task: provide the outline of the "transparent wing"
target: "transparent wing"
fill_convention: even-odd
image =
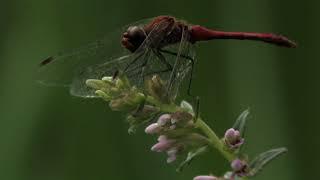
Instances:
[[[188,41],[190,37],[189,32],[185,28],[182,33],[182,37],[180,43],[170,46],[166,47],[161,51],[165,54],[167,54],[166,58],[171,60],[173,68],[168,79],[167,89],[168,89],[169,96],[173,99],[175,99],[178,94],[180,86],[181,86],[187,76],[189,75],[189,78],[192,78],[191,72],[196,61],[195,56],[196,55],[194,45],[192,44]]]
[[[179,88],[183,83],[186,78],[189,74],[191,79],[191,71],[195,62],[195,50],[193,44],[189,43],[188,38],[189,40],[189,34],[187,30],[183,30],[182,35],[181,42],[167,46],[159,50],[154,50],[153,57],[149,59],[145,69],[144,76],[151,76],[156,74],[160,76],[162,79],[167,81],[167,89],[169,98],[173,100],[175,99],[179,92]]]
[[[137,57],[137,54],[128,54],[112,60],[106,62],[102,64],[92,65],[88,67],[79,70],[74,77],[70,85],[70,93],[75,96],[84,97],[89,98],[96,97],[95,90],[91,88],[87,87],[85,83],[87,79],[100,79],[103,77],[108,76],[112,76],[114,75],[116,71],[120,70],[127,66],[128,62],[132,61],[133,59]]]
[[[170,24],[165,21],[158,23],[149,33],[145,40],[140,46],[134,53],[125,55],[103,63],[97,64],[92,65],[81,69],[75,73],[70,89],[71,94],[75,96],[86,97],[96,97],[95,92],[84,84],[87,79],[100,79],[105,76],[113,76],[114,72],[119,71],[124,72],[129,79],[131,83],[136,86],[140,87],[144,85],[143,81],[145,76],[152,75],[152,72],[157,72],[157,69],[162,68],[161,64],[157,63],[157,56],[154,52],[153,45],[161,42],[168,32],[165,31]],[[152,67],[149,66],[152,65]]]
[[[102,39],[72,51],[58,54],[47,59],[42,62],[37,75],[38,81],[46,85],[57,85],[69,87],[72,95],[83,97],[95,97],[95,93],[84,84],[87,79],[99,79],[105,76],[112,76],[117,70],[124,71],[132,83],[138,86],[143,85],[143,79],[147,76],[151,76],[158,73],[162,79],[169,81],[168,86],[169,94],[173,99],[177,95],[179,87],[185,76],[191,70],[190,61],[187,57],[195,58],[192,49],[192,45],[188,43],[188,33],[184,32],[180,43],[164,48],[164,50],[169,50],[174,53],[165,55],[154,50],[155,48],[170,32],[170,25],[167,21],[160,22],[150,31],[147,37],[140,47],[133,53],[126,51],[120,44],[121,34],[130,26],[143,26],[153,19],[148,19],[133,23],[109,35]]]
[[[120,43],[122,33],[130,26],[135,25],[142,26],[147,23],[151,22],[151,19],[145,19],[131,24],[117,30],[109,34],[103,38],[97,41],[90,43],[87,45],[73,50],[68,52],[62,52],[48,58],[41,62],[38,70],[36,76],[37,81],[41,83],[46,85],[61,86],[70,86],[75,77],[87,67],[93,65],[104,63],[129,54],[129,52],[122,47]]]

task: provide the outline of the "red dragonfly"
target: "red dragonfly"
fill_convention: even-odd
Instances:
[[[85,81],[88,79],[100,79],[105,76],[114,76],[117,72],[121,71],[137,86],[143,85],[144,78],[157,74],[167,81],[167,88],[172,98],[176,97],[179,88],[186,75],[190,74],[189,91],[191,86],[192,72],[196,60],[195,57],[194,44],[197,42],[218,39],[254,40],[290,48],[296,47],[295,43],[284,36],[267,33],[235,32],[228,32],[209,29],[199,25],[192,25],[171,16],[159,16],[154,18],[137,22],[127,26],[123,29],[102,39],[70,52],[60,53],[43,60],[40,64],[39,73],[38,77],[40,82],[48,85],[60,85],[69,87],[72,95],[83,97],[96,97],[94,91],[86,86]],[[120,41],[123,47],[121,47],[119,41]]]

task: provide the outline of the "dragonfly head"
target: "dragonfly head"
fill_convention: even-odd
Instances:
[[[121,44],[130,51],[133,52],[137,50],[143,42],[147,36],[143,28],[138,26],[130,26],[127,30],[127,31],[123,33],[122,37]]]

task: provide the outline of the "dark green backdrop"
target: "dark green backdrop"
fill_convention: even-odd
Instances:
[[[319,125],[319,66],[319,8],[320,1],[312,0],[301,1],[285,0],[243,0],[239,1],[225,0],[199,0],[195,1],[177,0],[89,0],[2,0],[0,8],[0,134],[0,179],[11,180],[72,180],[103,180],[107,179],[124,180],[169,180],[190,179],[197,174],[222,173],[228,166],[216,151],[208,154],[196,161],[182,173],[176,173],[173,166],[166,165],[164,155],[150,152],[149,148],[156,139],[141,132],[133,136],[127,135],[127,126],[121,113],[111,112],[105,103],[99,100],[87,100],[71,97],[66,89],[41,87],[33,81],[33,74],[38,62],[45,57],[59,51],[76,47],[102,36],[113,29],[140,19],[160,15],[170,14],[196,24],[227,30],[276,32],[287,35],[299,42],[299,49],[288,49],[252,42],[230,41],[217,41],[199,44],[197,48],[198,61],[193,91],[201,97],[201,114],[221,135],[225,129],[229,127],[240,112],[249,107],[252,113],[248,126],[246,149],[251,156],[270,148],[282,146],[288,147],[289,153],[277,160],[255,179],[263,180],[278,179],[284,180],[309,179],[317,175],[320,149],[318,129]]]

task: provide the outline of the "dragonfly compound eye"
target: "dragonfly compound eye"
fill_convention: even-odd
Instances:
[[[139,48],[139,47],[145,39],[146,38],[146,34],[142,27],[135,26],[130,26],[127,30],[127,31],[123,33],[122,40],[121,42],[123,46],[132,52]]]

